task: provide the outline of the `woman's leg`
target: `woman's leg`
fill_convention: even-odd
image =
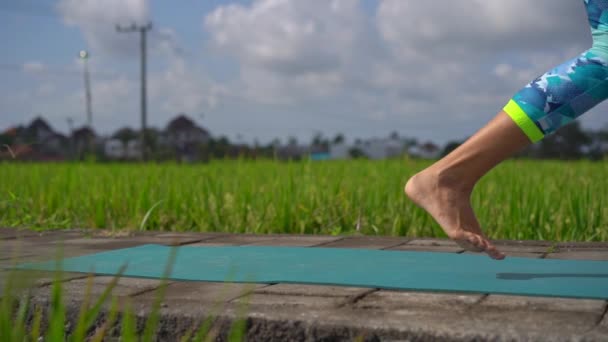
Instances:
[[[597,56],[592,51],[587,51],[577,58],[567,62],[541,76],[519,91],[496,117],[450,154],[411,178],[406,184],[405,192],[415,203],[427,211],[439,224],[450,238],[469,250],[488,253],[492,258],[503,259],[504,255],[498,251],[484,235],[471,207],[470,196],[477,181],[496,165],[530,144],[538,141],[575,119],[608,97],[608,61]]]
[[[486,252],[495,259],[503,259],[504,255],[498,251],[484,235],[476,218],[470,203],[470,196],[477,181],[492,168],[505,159],[529,145],[531,141],[505,112],[503,111],[465,142],[442,159],[426,169],[412,177],[407,183],[405,189],[406,194],[418,205],[427,211],[438,223],[444,230],[449,237],[468,250]]]
[[[467,249],[487,253],[494,259],[503,259],[504,255],[496,249],[483,233],[470,204],[470,196],[475,185],[479,179],[500,162],[532,143],[540,140],[545,136],[551,134],[598,104],[608,98],[608,0],[584,0],[593,37],[593,47],[576,58],[566,62],[536,79],[519,91],[497,116],[462,145],[451,153],[428,168],[413,176],[405,185],[405,192],[413,201],[427,211],[440,225],[449,237]]]

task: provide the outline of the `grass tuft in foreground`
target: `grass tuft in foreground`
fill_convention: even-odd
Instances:
[[[3,290],[0,294],[0,341],[7,342],[39,341],[58,342],[102,341],[109,337],[119,337],[123,342],[148,341],[156,341],[161,305],[175,259],[177,249],[173,248],[167,264],[151,310],[142,329],[138,329],[137,318],[133,311],[133,306],[130,299],[119,304],[118,298],[111,295],[128,265],[123,265],[99,297],[93,301],[91,294],[93,283],[93,275],[89,275],[84,295],[74,328],[70,326],[65,300],[69,293],[65,293],[62,287],[61,257],[57,259],[57,271],[53,272],[53,279],[48,303],[32,303],[33,294],[41,275],[35,271],[14,270],[10,272]],[[220,332],[214,325],[225,296],[220,295],[214,304],[209,314],[198,327],[194,326],[188,333],[181,337],[181,341],[213,341]],[[228,341],[244,341],[246,329],[246,310],[240,310],[228,334]],[[106,304],[111,297],[109,311]]]

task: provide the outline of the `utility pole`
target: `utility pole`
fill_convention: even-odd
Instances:
[[[83,60],[84,68],[85,95],[87,121],[87,127],[93,132],[92,119],[91,94],[90,87],[90,80],[88,66],[88,61],[89,55],[87,51],[81,50],[79,54],[80,58]],[[85,150],[89,153],[93,153],[94,149],[94,143],[92,137],[88,135]]]
[[[140,157],[143,162],[147,159],[146,152],[146,134],[145,136],[146,128],[146,32],[152,29],[152,25],[149,21],[145,26],[138,26],[133,23],[130,27],[121,27],[120,25],[116,25],[116,31],[125,33],[136,32],[140,32],[141,64],[141,124],[140,143],[141,153]]]
[[[74,131],[73,126],[73,119],[70,117],[66,117],[69,131],[69,157],[72,161],[74,158],[74,139],[73,135]]]
[[[80,58],[83,60],[84,68],[84,72],[85,94],[86,106],[87,122],[87,126],[92,130],[92,110],[91,101],[90,80],[88,67],[88,63],[89,53],[83,49],[79,54]]]

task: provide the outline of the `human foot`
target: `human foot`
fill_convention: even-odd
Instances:
[[[484,236],[470,203],[471,187],[458,185],[457,180],[446,177],[441,177],[431,169],[426,169],[410,178],[405,187],[405,192],[411,200],[430,214],[444,230],[448,237],[467,250],[475,252],[484,252],[494,259],[501,260],[506,257]]]

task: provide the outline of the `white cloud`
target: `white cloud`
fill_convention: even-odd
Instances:
[[[27,62],[23,64],[23,69],[25,72],[32,73],[36,73],[41,72],[46,70],[46,68],[44,64],[40,62],[36,61],[30,61],[32,62]]]
[[[213,49],[238,60],[240,68],[240,80],[229,89],[259,104],[305,105],[312,110],[324,101],[334,101],[362,117],[386,122],[389,130],[391,124],[426,125],[448,125],[458,121],[487,122],[513,94],[533,78],[584,49],[590,41],[583,4],[548,0],[527,1],[472,0],[435,3],[394,0],[380,1],[376,14],[371,17],[364,12],[359,1],[339,1],[255,0],[248,6],[233,4],[219,7],[205,18],[204,26],[211,36]]]
[[[183,59],[179,57],[172,57],[166,71],[152,74],[149,81],[149,97],[152,103],[156,104],[160,110],[168,115],[174,115],[180,112],[188,113],[195,115],[202,113],[215,108],[219,103],[225,92],[222,86],[215,83],[198,67],[188,63]]]
[[[132,24],[143,25],[147,23],[149,18],[149,8],[147,0],[61,0],[58,4],[58,10],[63,16],[65,23],[70,26],[75,26],[81,29],[85,38],[91,49],[97,54],[101,53],[122,54],[128,53],[132,54],[136,52],[139,45],[132,43],[137,40],[136,33],[128,34],[117,33],[115,25],[128,26]]]
[[[36,90],[36,95],[39,96],[49,96],[55,93],[56,89],[55,85],[51,83],[42,83]]]
[[[117,32],[117,25],[126,30],[131,30],[133,25],[140,27],[146,25],[151,22],[149,0],[60,0],[57,6],[59,11],[62,15],[66,25],[77,27],[81,30],[93,55],[134,56],[139,56],[139,42],[140,36],[139,32]],[[177,43],[177,34],[173,29],[166,27],[160,27],[152,26],[147,39],[149,51],[153,52],[157,51],[164,55],[180,54],[180,49]]]
[[[218,6],[203,18],[206,42],[204,53],[215,62],[205,65],[180,53],[180,38],[175,27],[155,27],[149,36],[150,51],[159,53],[164,58],[151,58],[151,63],[156,63],[148,75],[148,105],[151,121],[163,125],[170,116],[182,111],[196,117],[201,112],[215,112],[213,124],[226,130],[238,124],[252,132],[257,126],[258,135],[287,136],[301,129],[325,128],[335,132],[348,127],[347,136],[366,136],[373,132],[399,130],[405,135],[410,134],[438,140],[462,137],[489,120],[514,93],[535,77],[588,48],[591,42],[584,6],[580,1],[530,0],[471,0],[434,2],[383,0],[378,3],[377,12],[371,14],[362,6],[363,0],[253,0],[246,4],[229,4]],[[136,34],[116,34],[115,24],[146,23],[149,18],[149,2],[144,0],[118,0],[94,1],[60,0],[59,7],[66,23],[81,29],[94,55],[101,54],[139,56]],[[104,79],[92,77],[95,121],[111,127],[134,123],[138,125],[139,101],[139,79],[135,71],[132,79],[111,75]],[[206,68],[226,68],[225,58],[236,65],[236,69],[226,73],[238,75],[215,82],[209,75],[223,73],[216,70],[207,72]],[[69,110],[81,116],[82,89],[70,90]],[[112,69],[113,65],[101,57],[90,60],[91,70]],[[29,70],[36,71],[38,67],[33,61]],[[187,41],[189,47],[201,42]],[[53,96],[63,91],[58,86]]]
[[[322,0],[306,1],[292,1],[262,0],[255,1],[248,7],[234,4],[220,7],[205,17],[204,26],[212,36],[212,46],[215,50],[233,57],[239,62],[243,82],[234,89],[251,99],[263,103],[292,103],[297,100],[335,95],[354,74],[355,67],[364,65],[363,61],[373,55],[369,51],[363,55],[357,53],[374,43],[369,37],[371,22],[359,6],[359,2],[355,0],[331,1]]]

